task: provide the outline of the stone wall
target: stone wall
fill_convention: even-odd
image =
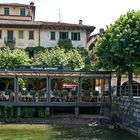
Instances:
[[[130,131],[134,134],[138,136],[139,138],[140,136],[140,98],[135,98],[131,99],[127,97],[117,97],[113,99],[111,111],[113,117],[118,124],[122,127]]]

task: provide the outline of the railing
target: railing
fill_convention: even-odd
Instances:
[[[47,94],[45,92],[41,94],[36,93],[34,94],[28,92],[27,94],[23,94],[19,93],[18,96],[18,101],[21,102],[46,102],[47,100]]]
[[[9,38],[5,37],[4,40],[5,45],[8,46],[8,44],[13,44],[14,46],[16,42],[16,38],[15,37],[11,38]]]
[[[130,96],[129,93],[129,89],[128,85],[123,85],[121,86],[117,86],[112,89],[112,95],[117,96]],[[132,88],[132,94],[135,98],[137,96],[138,97],[139,96],[140,98],[140,86],[138,83],[137,85],[133,85]]]
[[[73,94],[69,96],[68,94],[62,94],[58,95],[51,93],[50,94],[50,98],[51,99],[47,100],[48,94],[47,96],[47,92],[41,93],[42,94],[35,92],[37,93],[31,93],[29,92],[25,94],[25,93],[18,92],[17,99],[16,96],[15,92],[6,93],[3,91],[1,91],[0,94],[0,102],[24,102],[22,103],[29,102],[33,102],[35,103],[44,102],[44,103],[49,101],[53,103],[59,103],[57,102],[63,103],[61,102],[66,103],[79,102],[79,99],[81,103],[101,103],[103,102],[108,103],[109,101],[109,96],[108,94],[92,95],[85,95],[81,93],[81,96],[79,97],[78,98],[79,94],[77,93]]]

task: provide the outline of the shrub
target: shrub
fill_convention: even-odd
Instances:
[[[31,107],[23,107],[22,109],[21,116],[24,118],[32,118],[34,116],[35,112],[35,108]]]
[[[13,118],[16,117],[16,110],[15,110],[15,107],[12,107],[12,106],[6,106],[4,107],[3,111],[2,111],[2,109],[1,109],[1,112],[2,114],[1,114],[1,117],[4,117],[4,118]],[[3,112],[3,113],[2,112]]]
[[[38,117],[40,118],[44,118],[46,116],[45,112],[45,108],[41,107],[39,107],[37,111],[38,111]]]

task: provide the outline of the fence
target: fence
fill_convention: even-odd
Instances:
[[[129,93],[129,89],[128,85],[123,85],[121,86],[117,86],[112,88],[112,95],[121,96],[130,96]],[[140,98],[140,84],[135,84],[137,85],[132,85],[132,95],[135,96],[139,96]]]

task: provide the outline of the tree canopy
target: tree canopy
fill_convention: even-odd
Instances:
[[[98,37],[97,42],[95,47],[95,51],[96,61],[95,67],[99,69],[100,68],[101,68],[109,70],[116,70],[117,73],[120,74],[127,72],[131,71],[130,70],[134,71],[135,68],[140,66],[140,11],[134,12],[136,11],[128,11],[126,15],[122,15],[115,23],[108,26],[103,36]]]
[[[132,85],[132,74],[136,68],[140,67],[140,11],[128,11],[125,15],[121,15],[115,22],[115,23],[108,26],[106,31],[105,31],[104,35],[97,38],[97,42],[95,46],[95,54],[96,58],[95,62],[95,68],[99,69],[101,68],[109,70],[114,70],[120,75],[126,72],[128,72],[129,84],[129,92],[131,92],[132,88],[131,83]]]
[[[34,59],[34,65],[39,65],[54,66],[68,66],[73,68],[71,69],[78,70],[84,67],[84,64],[83,59],[81,55],[77,50],[70,50],[66,52],[65,49],[57,48],[53,48],[55,49],[47,50],[44,52],[42,52],[38,53]]]
[[[12,50],[8,48],[3,48],[5,49],[1,49],[0,52],[0,68],[7,69],[13,69],[17,67],[15,66],[24,65],[29,65],[30,61],[29,57],[28,56],[25,52],[25,51],[18,49]]]

